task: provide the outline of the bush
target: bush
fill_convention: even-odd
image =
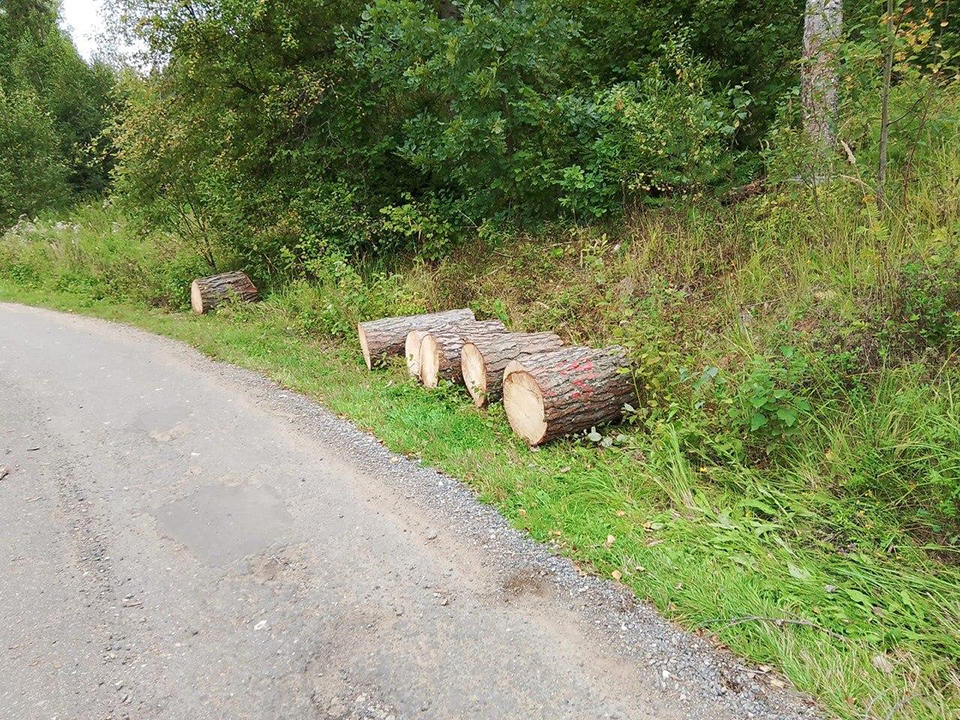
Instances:
[[[560,204],[583,218],[598,217],[612,210],[621,203],[681,192],[697,191],[727,179],[736,157],[732,148],[737,132],[747,117],[752,98],[740,86],[718,92],[711,89],[711,72],[706,65],[692,57],[681,39],[664,46],[664,59],[650,66],[639,81],[618,84],[598,92],[589,103],[568,95],[560,104],[582,146],[576,154],[580,162],[562,169],[557,183],[561,191]]]
[[[52,118],[41,107],[34,93],[27,91],[6,93],[0,83],[0,231],[14,222],[22,215],[34,216],[43,209],[62,207],[68,198],[67,169],[62,158]]]
[[[897,292],[892,305],[876,318],[879,336],[893,354],[894,361],[903,356],[932,351],[942,357],[949,355],[960,341],[960,254],[951,246],[946,246],[925,261],[910,260],[901,267],[897,284]]]

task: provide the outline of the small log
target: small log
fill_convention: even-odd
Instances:
[[[195,279],[191,284],[191,306],[196,313],[205,314],[221,303],[229,298],[235,298],[244,302],[255,302],[260,298],[257,289],[248,276],[243,271],[236,271]]]
[[[420,344],[420,378],[426,388],[436,388],[441,378],[456,383],[462,382],[461,365],[461,350],[465,342],[483,340],[489,337],[508,333],[505,327],[499,320],[489,320],[449,329],[425,333]]]
[[[515,333],[477,338],[465,343],[461,351],[461,371],[464,382],[476,406],[481,407],[500,398],[502,394],[503,373],[509,363],[526,355],[543,353],[559,349],[564,345],[559,336],[550,332],[539,333]]]
[[[567,434],[578,432],[622,417],[623,405],[636,402],[636,390],[631,374],[622,370],[630,366],[624,347],[615,346],[600,350],[579,347],[563,349],[537,355],[529,355],[510,362],[505,369],[503,384],[503,403],[511,427],[533,447]]]
[[[476,321],[471,309],[457,309],[435,313],[409,316],[385,318],[358,324],[358,336],[363,356],[368,369],[372,369],[374,364],[380,364],[387,356],[404,354],[407,335],[412,331],[429,329],[458,323]]]

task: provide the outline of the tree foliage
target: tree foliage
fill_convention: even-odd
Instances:
[[[108,185],[111,156],[101,136],[105,122],[112,113],[113,71],[103,63],[88,64],[81,58],[69,37],[58,25],[58,4],[49,0],[1,0],[0,6],[0,121],[0,224],[4,224],[24,213],[31,214],[48,207],[60,205],[71,197],[102,193]]]
[[[296,2],[234,0],[174,1],[116,0],[115,11],[149,48],[149,71],[140,88],[130,88],[115,132],[120,161],[116,177],[132,208],[199,238],[277,267],[302,264],[331,250],[350,254],[404,246],[434,254],[451,235],[496,217],[592,219],[670,194],[696,192],[749,174],[742,152],[756,143],[773,112],[774,100],[795,79],[790,57],[803,17],[779,7],[700,0],[651,9],[650,4],[599,0],[467,0],[457,3],[399,0]],[[403,223],[436,231],[405,231]]]
[[[122,107],[110,131],[118,155],[117,188],[132,214],[196,240],[211,263],[219,251],[256,261],[272,271],[303,270],[326,255],[411,252],[430,258],[441,257],[455,237],[501,222],[564,218],[586,222],[678,195],[717,192],[752,179],[774,146],[782,155],[800,114],[796,104],[804,18],[804,0],[780,3],[686,0],[651,3],[634,0],[255,0],[112,0],[112,13],[145,49],[142,73],[131,73],[122,84]],[[869,115],[877,73],[879,5],[858,0],[845,9],[850,23],[840,57],[847,73],[841,88],[846,137],[864,144],[851,128]],[[897,42],[934,64],[955,42],[950,29],[928,34],[945,3],[927,0],[903,10],[925,18],[924,28]],[[898,63],[896,76],[905,85],[910,79],[909,63]],[[791,164],[790,177],[807,176]],[[855,53],[873,60],[852,62]]]

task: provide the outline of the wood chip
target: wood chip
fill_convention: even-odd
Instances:
[[[0,466],[0,481],[1,481],[9,474],[9,470],[7,466]]]

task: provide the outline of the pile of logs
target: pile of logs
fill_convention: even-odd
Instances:
[[[512,333],[498,320],[478,321],[470,309],[457,309],[439,313],[382,319],[358,324],[358,335],[363,357],[368,369],[381,364],[390,356],[404,356],[408,373],[428,388],[437,388],[441,380],[465,385],[476,406],[481,408],[501,397],[512,429],[532,447],[567,434],[579,432],[621,418],[624,406],[635,402],[636,392],[625,349],[616,346],[598,350],[584,347],[564,347],[562,340],[554,332]]]
[[[429,314],[387,318],[359,323],[357,329],[362,355],[368,370],[383,364],[389,357],[404,355],[409,375],[419,379],[426,388],[437,388],[442,380],[464,385],[479,409],[501,398],[512,429],[532,447],[567,434],[579,432],[621,418],[624,406],[635,401],[636,392],[625,350],[616,346],[598,350],[584,347],[565,347],[559,336],[551,332],[512,333],[498,320],[477,321],[472,310],[464,308]],[[236,271],[195,279],[191,286],[191,304],[195,312],[205,314],[226,300],[253,302],[260,298],[256,287],[245,273]]]

